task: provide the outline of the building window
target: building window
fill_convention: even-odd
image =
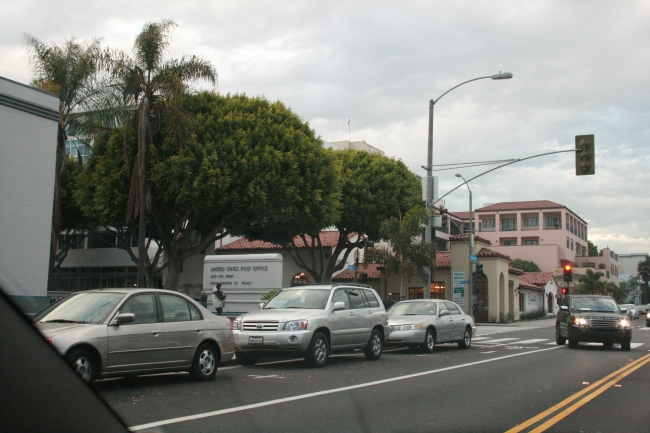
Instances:
[[[519,309],[521,313],[525,312],[525,294],[520,292],[519,295]]]
[[[502,231],[516,231],[517,229],[517,219],[515,218],[504,218],[500,221],[502,221]]]
[[[539,226],[539,217],[530,217],[528,218],[524,218],[524,226],[526,227],[530,227]]]
[[[495,219],[483,219],[482,222],[482,226],[485,228],[495,228]]]
[[[570,248],[570,242],[569,238],[566,239],[567,247],[568,248]]]
[[[570,247],[572,251],[574,248],[574,244],[572,239],[570,244],[572,245]]]
[[[534,239],[528,239],[525,241],[525,245],[538,245],[538,240]]]
[[[516,246],[516,240],[503,240],[502,243],[503,246]]]

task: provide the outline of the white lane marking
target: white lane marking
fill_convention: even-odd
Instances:
[[[475,337],[471,340],[475,341],[486,340],[492,338],[490,337]]]
[[[602,346],[602,343],[591,342],[589,343],[581,343],[587,346]],[[644,343],[631,343],[630,346],[632,349],[635,348],[642,346]]]
[[[548,345],[557,345],[557,343],[555,342],[549,342],[544,344]]]
[[[529,339],[531,340],[517,341],[516,344],[532,344],[541,342],[550,340],[548,339]]]
[[[636,348],[641,346],[645,343],[631,343],[631,348]]]
[[[496,353],[496,351],[489,351],[485,352],[480,352],[478,353],[485,354]]]
[[[354,385],[322,391],[310,393],[252,404],[209,412],[164,420],[133,426],[128,429],[134,431],[182,422],[195,420],[210,417],[253,409],[320,396],[353,390],[368,387],[439,373],[506,359],[561,348],[561,346],[524,352],[463,364],[432,370],[386,379]]]
[[[488,344],[497,343],[508,341],[518,340],[521,338],[504,338],[500,339],[495,339],[484,341],[483,340],[482,344],[490,343]]]
[[[265,375],[267,376],[259,375],[249,375],[247,376],[252,377],[255,379],[274,378],[277,379],[285,379],[285,377],[281,377],[276,374],[272,375]]]
[[[241,365],[234,365],[236,366],[232,366],[220,367],[219,366],[218,371],[225,370],[236,369],[244,367]]]

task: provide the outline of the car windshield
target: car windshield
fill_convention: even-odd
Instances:
[[[415,315],[435,315],[437,312],[437,306],[436,302],[428,302],[407,302],[394,304],[386,313],[390,316]]]
[[[325,309],[329,297],[330,291],[329,289],[288,289],[281,291],[263,307],[265,309]]]
[[[619,311],[618,307],[616,303],[613,299],[603,298],[573,298],[572,300],[571,309],[581,311],[608,312],[617,312]]]
[[[33,317],[33,321],[41,323],[79,323],[96,324],[101,323],[117,304],[126,294],[118,293],[104,292],[106,293],[82,293],[70,296],[38,313]]]

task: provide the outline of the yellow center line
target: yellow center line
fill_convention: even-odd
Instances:
[[[615,378],[605,385],[571,406],[533,430],[529,433],[539,433],[543,432],[563,419],[610,388],[615,384],[630,374],[642,367],[646,364],[650,363],[650,359],[646,359],[642,362],[629,369],[619,376]],[[650,355],[646,355],[647,358]]]
[[[559,403],[507,431],[505,433],[517,433],[522,431],[571,403],[575,400],[592,391],[607,381],[640,363],[646,360],[650,360],[650,353],[630,363],[618,370],[610,374],[582,390],[576,393]]]

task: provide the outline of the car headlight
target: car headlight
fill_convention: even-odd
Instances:
[[[573,323],[577,325],[584,326],[588,324],[588,320],[586,318],[580,317],[576,317],[573,319]]]
[[[296,320],[294,321],[290,321],[286,322],[283,328],[283,330],[293,331],[298,330],[306,330],[308,325],[308,321],[306,320]]]
[[[400,325],[391,325],[391,331],[414,330],[421,329],[422,329],[423,325],[420,323],[416,324]]]
[[[647,318],[650,318],[650,312],[647,313]]]
[[[630,321],[627,319],[621,319],[621,321],[619,323],[621,327],[630,327]]]
[[[240,330],[241,328],[241,324],[239,320],[234,320],[232,323],[232,329],[235,330]]]

